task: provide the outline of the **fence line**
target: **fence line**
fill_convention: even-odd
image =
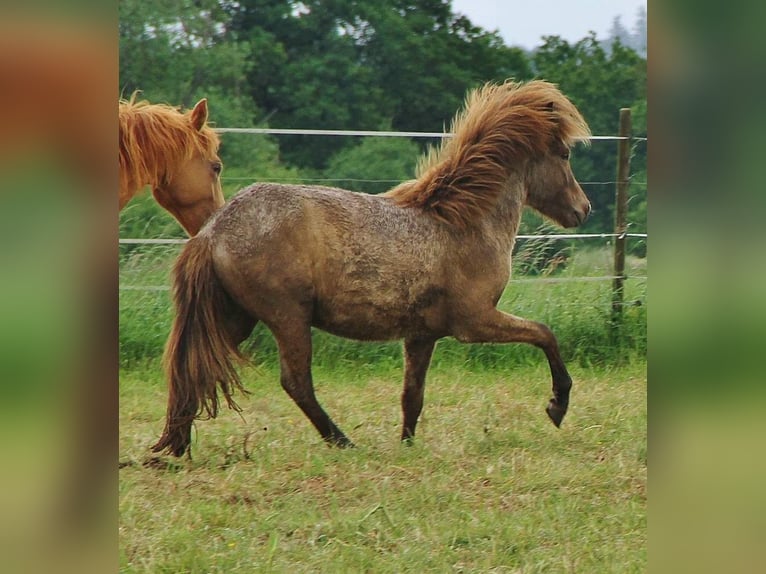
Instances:
[[[568,283],[577,282],[588,282],[611,281],[617,278],[615,276],[587,276],[583,277],[546,277],[515,279],[511,278],[507,283],[523,284],[527,283],[548,284]],[[162,292],[171,290],[170,285],[123,285],[119,286],[119,291],[147,291]],[[634,275],[626,278],[630,280],[645,280],[649,277],[645,275]],[[632,301],[625,303],[619,303],[622,305],[633,305]]]
[[[580,276],[576,277],[548,277],[538,278],[510,279],[508,283],[538,283],[549,284],[558,283],[581,282],[608,281],[616,279],[616,276]],[[648,276],[631,275],[626,279],[635,279],[639,280],[648,278]],[[621,277],[624,279],[627,277]]]
[[[344,182],[367,183],[392,183],[396,184],[401,183],[402,179],[375,179],[353,178],[327,178],[305,177],[295,177],[273,178],[271,177],[261,182],[279,182],[283,181],[290,182],[300,181],[315,182]],[[256,176],[232,177],[222,176],[222,181],[245,181],[254,182],[260,179]],[[580,186],[611,185],[615,185],[618,181],[578,181]],[[630,185],[647,186],[647,182],[630,180]]]
[[[558,240],[581,239],[601,239],[616,238],[620,239],[631,238],[641,238],[646,239],[649,234],[643,233],[596,233],[592,234],[554,234],[532,235],[517,235],[515,239],[522,240]],[[185,238],[159,238],[153,239],[149,238],[145,239],[137,238],[121,238],[118,240],[120,245],[142,245],[140,244],[157,245],[184,244],[189,240]]]
[[[189,240],[186,238],[179,238],[175,239],[169,238],[146,239],[136,238],[120,238],[118,243],[122,245],[141,244],[153,244],[157,245],[176,244],[184,244]]]
[[[647,238],[648,234],[644,233],[595,233],[593,234],[555,234],[533,235],[517,235],[515,239],[524,239],[528,240],[547,239],[557,240],[576,239],[607,238],[616,238],[620,239],[629,238]]]
[[[282,135],[340,136],[365,136],[388,137],[433,138],[451,137],[455,134],[449,132],[417,132],[395,131],[357,130],[304,129],[272,128],[214,128],[217,133],[236,133]],[[636,137],[630,138],[618,136],[596,135],[586,139],[592,140],[602,140],[615,141],[629,139],[636,141],[647,141],[646,137]]]

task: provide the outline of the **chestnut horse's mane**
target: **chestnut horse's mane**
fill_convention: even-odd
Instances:
[[[144,185],[148,183],[154,187],[162,183],[163,178],[174,171],[177,165],[189,159],[196,150],[207,156],[215,156],[220,142],[219,136],[207,124],[197,131],[191,123],[191,110],[184,112],[165,104],[151,104],[146,101],[136,101],[137,91],[128,100],[120,99],[119,104],[119,147],[120,197],[133,195]]]
[[[429,212],[438,219],[458,227],[466,227],[489,211],[506,188],[511,171],[525,158],[538,157],[549,152],[557,140],[570,147],[577,140],[589,141],[590,131],[583,117],[571,102],[551,83],[538,80],[525,83],[487,84],[468,93],[463,110],[455,116],[452,125],[453,138],[443,140],[441,147],[431,149],[419,162],[415,180],[403,183],[384,194],[403,207],[417,207]]]

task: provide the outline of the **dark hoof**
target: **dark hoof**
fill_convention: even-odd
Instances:
[[[559,428],[564,417],[567,411],[567,408],[561,406],[556,403],[555,399],[551,399],[546,409],[547,414],[555,426]]]
[[[343,436],[338,437],[333,437],[326,440],[328,446],[333,446],[339,448],[355,448],[354,443],[350,441],[347,437]]]

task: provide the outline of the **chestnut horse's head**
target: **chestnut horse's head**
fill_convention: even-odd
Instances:
[[[144,185],[150,185],[156,201],[177,219],[190,236],[194,236],[214,211],[223,206],[224,200],[220,179],[222,164],[218,155],[219,137],[207,124],[208,112],[206,99],[202,99],[189,111],[182,113],[170,106],[135,101],[135,93],[131,99],[120,103],[120,210]]]
[[[526,204],[566,228],[576,227],[585,221],[591,210],[590,202],[574,176],[570,163],[570,146],[562,140],[555,140],[548,151],[542,156],[530,161],[526,178]]]
[[[206,125],[208,114],[206,99],[201,99],[188,116],[189,127],[197,142],[190,153],[179,159],[174,168],[167,171],[161,181],[154,186],[152,192],[158,203],[173,215],[190,235],[194,236],[214,211],[223,206],[224,200],[220,179],[222,164],[217,152],[219,141],[213,130]]]

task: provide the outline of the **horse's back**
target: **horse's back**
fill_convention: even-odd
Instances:
[[[418,331],[442,329],[437,308],[445,292],[444,245],[438,238],[438,227],[430,220],[414,211],[397,207],[387,198],[317,186],[255,184],[239,193],[213,219],[203,232],[213,240],[216,267],[230,294],[241,304],[268,324],[270,315],[284,314],[299,309],[310,310],[312,324],[336,334],[356,339],[387,339],[408,336]]]
[[[420,216],[415,210],[399,208],[388,198],[321,186],[286,185],[264,183],[253,185],[241,191],[216,213],[204,230],[215,243],[244,258],[258,256],[266,250],[269,256],[275,255],[274,249],[290,252],[298,258],[307,252],[330,266],[335,262],[362,259],[407,264],[407,256],[422,263],[438,250],[435,237],[437,226],[427,217]]]

